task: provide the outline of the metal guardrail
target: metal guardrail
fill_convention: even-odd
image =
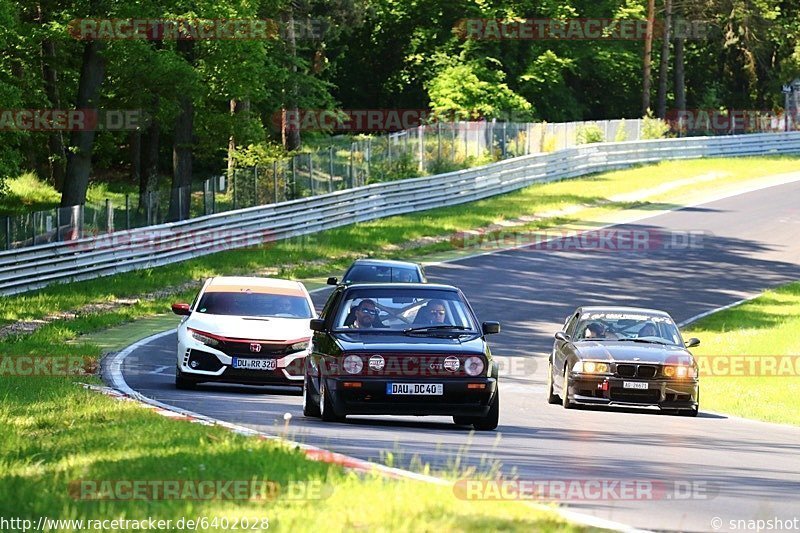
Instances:
[[[551,181],[664,160],[710,157],[800,153],[800,132],[672,139],[583,145],[549,153],[523,156],[484,166],[438,175],[370,185],[307,198],[210,215],[185,221],[123,231],[70,241],[0,252],[0,294],[8,295],[38,289],[51,284],[91,279],[123,272],[165,265],[221,251],[261,244],[314,233],[322,230],[374,219],[474,201],[520,189],[531,184]]]

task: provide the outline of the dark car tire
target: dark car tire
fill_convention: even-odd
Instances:
[[[697,407],[692,409],[684,410],[680,410],[679,413],[681,416],[692,417],[697,417],[699,412],[699,406]]]
[[[548,387],[547,400],[548,404],[557,404],[561,403],[561,399],[558,395],[554,394],[554,388],[553,369],[552,362],[548,362]]]
[[[175,385],[176,389],[183,390],[194,390],[199,382],[194,379],[184,377],[181,371],[176,367],[175,381]]]
[[[326,394],[326,387],[323,379],[320,380],[319,400],[318,407],[319,405],[320,416],[323,421],[330,422],[342,421],[345,417],[336,413],[334,409],[333,404],[328,394]]]
[[[318,402],[314,402],[310,395],[310,376],[305,376],[302,390],[303,398],[303,415],[307,417],[319,418],[321,415]]]
[[[484,417],[477,418],[473,420],[473,426],[476,431],[489,431],[494,430],[497,428],[499,421],[499,408],[500,404],[499,395],[499,388],[495,393],[493,401],[488,414]]]
[[[563,388],[561,396],[562,406],[566,409],[573,409],[574,405],[569,398],[568,365],[565,365],[563,379]]]

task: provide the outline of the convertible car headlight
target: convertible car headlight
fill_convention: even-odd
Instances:
[[[220,346],[221,342],[218,339],[214,338],[203,332],[189,328],[188,330],[192,338],[208,346],[216,348],[216,347]]]
[[[586,361],[579,361],[574,365],[573,370],[574,372],[596,374],[600,374],[609,373],[610,369],[609,365],[606,363]]]
[[[363,361],[359,356],[355,355],[350,355],[345,357],[343,363],[343,367],[345,371],[351,374],[356,374],[360,373],[363,368]]]

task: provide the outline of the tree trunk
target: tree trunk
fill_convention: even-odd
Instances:
[[[142,137],[141,148],[141,165],[142,169],[139,181],[139,202],[138,207],[141,212],[146,212],[147,206],[147,195],[152,191],[157,191],[159,182],[159,170],[160,126],[156,115],[159,104],[159,98],[156,96],[154,100],[153,112]]]
[[[61,202],[62,207],[81,204],[85,203],[89,177],[91,172],[91,161],[95,134],[93,130],[72,131],[70,138],[70,146],[73,150],[68,155],[67,166]],[[96,41],[88,41],[84,47],[82,65],[75,108],[97,113],[99,90],[103,80],[105,69],[105,62],[101,54],[103,44]]]
[[[684,38],[680,37],[675,40],[674,61],[674,81],[675,103],[675,107],[678,112],[683,112],[686,108],[685,85],[685,69],[684,46]]]
[[[289,82],[290,85],[286,103],[281,115],[282,142],[287,151],[293,151],[299,149],[301,145],[301,136],[298,127],[288,128],[287,126],[286,113],[292,113],[296,118],[298,115],[298,89],[296,80],[297,66],[294,60],[297,55],[293,8],[290,6],[288,12],[284,19],[287,25],[287,41],[290,55],[293,60],[291,67],[292,77]]]
[[[655,4],[655,0],[648,0],[648,6],[646,32],[644,47],[643,67],[642,114],[645,115],[650,108],[651,70],[651,61]]]
[[[141,185],[141,178],[142,174],[141,163],[141,156],[142,134],[141,129],[133,130],[129,135],[129,149],[130,163],[131,165],[129,177],[132,183],[137,183]]]
[[[45,38],[42,42],[42,70],[45,93],[52,109],[60,109],[61,105],[58,87],[58,79],[57,72],[54,66],[55,62],[55,46],[52,40]],[[48,137],[49,163],[50,177],[57,191],[62,192],[64,183],[65,171],[65,159],[64,142],[61,131],[54,131]]]
[[[194,109],[191,97],[185,95],[180,98],[179,105],[180,109],[175,122],[173,149],[173,174],[168,217],[168,221],[186,220],[189,216],[190,190],[192,178],[193,121]],[[193,65],[194,41],[187,39],[178,41],[177,47],[179,52],[189,63]]]
[[[666,116],[668,79],[672,16],[672,0],[664,0],[665,18],[659,72],[659,80],[657,110],[657,116],[663,120]]]

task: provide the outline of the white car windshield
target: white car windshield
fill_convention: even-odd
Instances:
[[[643,313],[597,312],[588,312],[582,316],[575,333],[575,340],[623,340],[658,343],[672,345],[682,345],[682,340],[678,330],[673,321],[667,316],[656,314]]]
[[[194,311],[203,314],[245,316],[298,318],[308,319],[312,317],[312,312],[307,299],[301,296],[263,293],[243,291],[239,292],[206,292],[201,298]]]
[[[476,331],[475,322],[467,305],[456,291],[417,288],[401,289],[383,289],[369,288],[349,291],[339,310],[334,322],[335,329],[352,330],[356,329],[391,332],[404,331],[413,328],[453,329],[471,331]]]

